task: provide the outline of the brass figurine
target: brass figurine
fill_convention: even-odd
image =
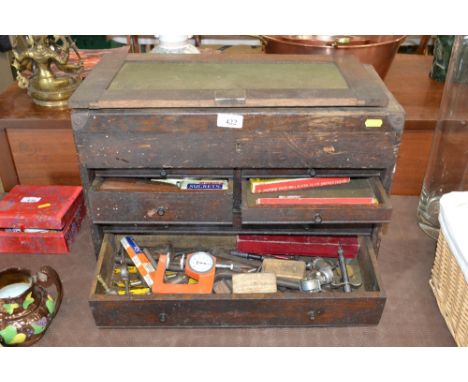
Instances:
[[[14,36],[12,39],[13,53],[14,57],[12,65],[17,69],[17,80],[19,87],[28,89],[28,93],[36,104],[47,107],[60,108],[66,108],[68,100],[81,81],[81,73],[84,66],[76,46],[69,36],[49,36],[39,35],[37,36]],[[74,50],[79,60],[78,64],[68,63],[70,48]],[[23,71],[29,71],[33,75],[27,76]],[[54,64],[55,68],[51,66]]]

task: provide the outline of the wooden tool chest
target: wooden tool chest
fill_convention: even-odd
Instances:
[[[333,58],[322,56],[222,56],[186,55],[182,56],[134,55],[105,56],[71,98],[72,121],[94,244],[99,260],[90,298],[90,305],[97,325],[102,327],[247,326],[293,326],[370,325],[379,323],[385,302],[376,262],[382,224],[390,221],[391,209],[388,193],[390,188],[404,122],[404,112],[386,88],[372,67],[362,65],[352,57]],[[362,282],[361,287],[348,294],[338,290],[321,293],[281,292],[270,294],[196,294],[108,295],[97,279],[97,275],[108,282],[112,279],[114,257],[122,236],[132,236],[139,246],[172,245],[180,250],[200,247],[214,252],[235,249],[236,237],[243,234],[278,235],[357,236],[359,249],[356,261]],[[361,205],[261,205],[248,186],[250,178],[351,177],[350,183],[312,191],[314,196],[370,198],[376,203]],[[188,191],[174,188],[151,180],[172,178],[217,179],[227,180],[226,190]]]

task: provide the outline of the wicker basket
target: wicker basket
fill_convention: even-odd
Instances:
[[[432,271],[432,276],[429,282],[437,301],[439,308],[454,339],[458,346],[468,346],[468,284],[465,279],[464,275],[450,249],[441,229],[437,245],[436,255]]]

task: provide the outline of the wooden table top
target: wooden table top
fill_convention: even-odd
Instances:
[[[432,63],[433,56],[428,56],[409,54],[398,54],[395,59],[386,77],[385,83],[394,96],[406,111],[406,121],[411,123],[407,124],[406,128],[414,129],[431,127],[434,128],[438,117],[439,108],[442,96],[444,84],[431,79],[429,75]]]
[[[70,120],[70,109],[65,109],[61,110],[57,109],[51,109],[39,106],[34,104],[26,89],[20,89],[16,83],[12,83],[3,93],[0,94],[0,121],[3,120]]]

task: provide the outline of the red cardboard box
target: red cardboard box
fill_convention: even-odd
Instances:
[[[309,236],[279,235],[239,235],[237,241],[237,251],[252,254],[269,255],[317,256],[326,257],[338,257],[337,250],[341,244],[345,258],[356,258],[359,248],[357,237],[353,236]]]
[[[86,212],[84,202],[82,187],[72,186],[40,186],[16,185],[0,202],[0,253],[17,253],[64,254],[69,253],[71,244],[79,229]]]

